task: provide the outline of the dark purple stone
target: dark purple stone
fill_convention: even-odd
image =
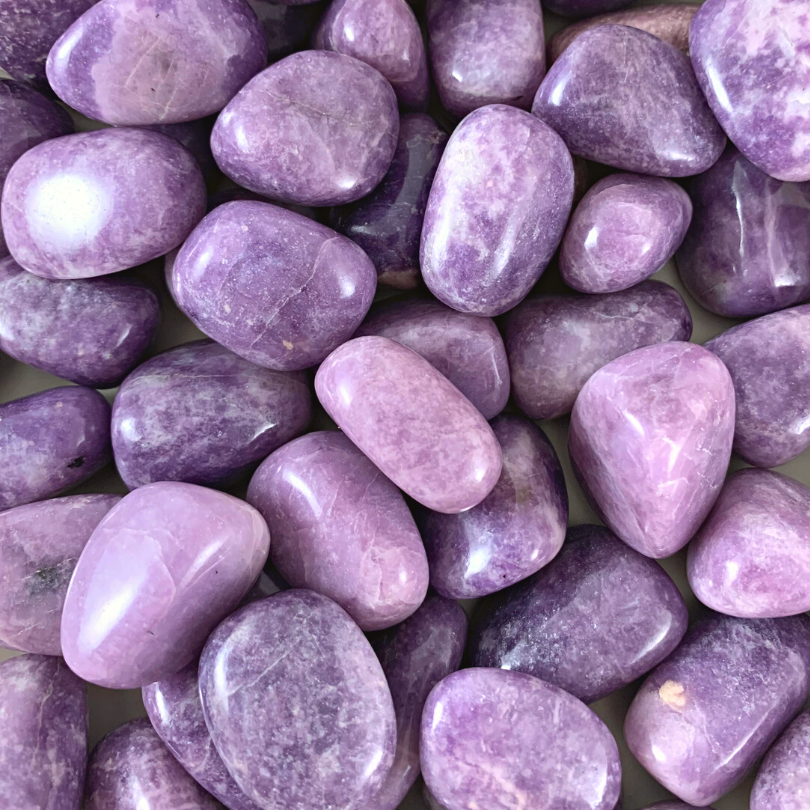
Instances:
[[[206,119],[170,124],[158,124],[145,127],[147,129],[161,133],[173,138],[183,145],[196,159],[205,177],[209,178],[217,168],[211,149],[210,142],[211,131],[215,120],[212,116]]]
[[[810,791],[810,710],[798,717],[787,729],[765,758],[753,786],[750,803],[750,810],[804,810]]]
[[[315,1],[302,5],[291,5],[280,0],[246,0],[257,15],[264,29],[268,44],[268,60],[274,62],[294,52],[305,48],[316,25],[327,3]]]

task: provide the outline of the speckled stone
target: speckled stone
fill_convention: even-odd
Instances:
[[[504,335],[511,373],[512,393],[516,403],[530,419],[556,418],[570,412],[581,388],[592,374],[611,360],[641,347],[671,340],[688,341],[692,332],[692,319],[687,306],[676,290],[663,283],[650,280],[625,291],[603,295],[572,296],[546,295],[529,298],[508,315]]]
[[[246,0],[257,15],[266,35],[268,46],[268,57],[270,62],[274,62],[306,47],[327,3],[314,0],[304,5],[291,5],[278,0]]]
[[[732,328],[706,343],[706,347],[718,356],[730,371],[736,393],[737,409],[734,442],[734,452],[753,466],[774,467],[784,464],[801,453],[810,443],[810,304],[759,317]]]
[[[382,785],[395,757],[396,723],[392,699],[380,664],[359,628],[340,607],[324,596],[305,590],[291,590],[246,606],[219,625],[206,644],[200,664],[199,685],[206,721],[216,748],[240,788],[265,810],[310,810],[314,807],[338,807],[344,810],[364,809]]]
[[[634,551],[603,526],[580,526],[570,529],[560,553],[552,563],[531,578],[482,603],[477,624],[468,652],[472,666],[495,667],[524,672],[561,688],[585,702],[593,702],[630,683],[650,671],[676,648],[686,631],[688,618],[686,606],[675,584],[656,562]]]
[[[591,187],[573,213],[561,244],[559,266],[563,281],[575,290],[586,293],[608,293],[627,289],[650,277],[672,258],[685,235],[692,216],[692,205],[688,194],[672,180],[633,174],[617,173],[604,178]]]
[[[524,111],[504,105],[492,105],[478,109],[461,123],[449,140],[433,182],[424,219],[420,257],[423,277],[432,294],[458,311],[490,316],[501,315],[519,303],[539,279],[561,240],[573,201],[574,173],[570,154],[557,134],[537,118]]]
[[[709,351],[692,343],[670,342],[639,349],[610,362],[594,374],[583,387],[572,410],[568,447],[576,477],[608,526],[632,548],[650,557],[668,557],[683,547],[697,531],[719,495],[729,463],[735,420],[735,399],[733,383],[724,365]]]
[[[423,777],[433,796],[449,810],[480,807],[489,810],[511,810],[518,807],[562,807],[586,810],[612,810],[620,797],[621,769],[616,742],[603,722],[581,702],[556,687],[523,673],[492,669],[466,669],[448,676],[433,689],[426,703],[422,721],[421,754]]]
[[[201,171],[194,157],[173,138],[143,129],[107,129],[93,132],[84,132],[43,143],[26,152],[9,172],[3,192],[2,205],[3,228],[10,253],[23,268],[46,278],[87,278],[127,269],[163,255],[183,242],[204,213],[206,191]]]
[[[625,739],[633,755],[661,784],[685,802],[701,807],[715,801],[739,784],[799,710],[810,693],[810,618],[806,616],[781,619],[746,620],[727,617],[709,618],[692,627],[677,650],[651,673],[639,690],[628,712],[624,726]]]
[[[251,80],[219,116],[212,135],[212,151],[221,170],[239,185],[281,202],[321,206],[338,205],[355,201],[372,191],[386,174],[395,151],[399,129],[397,102],[393,88],[377,70],[351,56],[325,51],[302,51],[279,61]]]
[[[675,47],[642,30],[622,25],[603,25],[583,33],[570,45],[550,69],[535,98],[532,112],[553,127],[563,138],[571,152],[591,160],[628,171],[670,177],[681,177],[700,173],[711,167],[722,153],[726,139],[703,96],[688,58]]]
[[[765,758],[753,786],[750,804],[751,810],[803,810],[810,799],[810,712],[804,712],[787,729]]]
[[[215,120],[214,116],[199,120],[170,124],[156,124],[144,128],[167,135],[173,138],[183,145],[194,157],[206,178],[210,178],[217,168],[211,149],[210,142],[211,133]]]

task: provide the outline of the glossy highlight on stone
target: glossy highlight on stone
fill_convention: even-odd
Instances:
[[[751,810],[802,810],[810,793],[810,710],[800,715],[788,728],[773,747],[765,758],[753,786],[750,803]]]

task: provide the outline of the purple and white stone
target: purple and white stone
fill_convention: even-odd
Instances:
[[[764,759],[753,786],[750,803],[750,810],[803,810],[810,795],[810,710],[800,715],[786,730]]]
[[[600,14],[622,8],[630,4],[633,0],[543,0],[543,7],[556,14],[567,17],[589,17],[596,14]]]
[[[324,10],[326,4],[317,0],[301,5],[291,5],[280,0],[246,0],[257,16],[264,29],[268,45],[268,58],[271,63],[302,49],[306,48],[312,34]]]

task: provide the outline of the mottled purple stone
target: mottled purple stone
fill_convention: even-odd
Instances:
[[[692,627],[677,650],[651,673],[639,690],[628,712],[624,727],[625,739],[633,755],[660,783],[685,802],[701,807],[715,801],[741,782],[799,710],[810,693],[810,618],[806,616],[778,619],[747,620],[728,617],[709,618]]]
[[[171,124],[163,124],[151,125],[145,128],[172,137],[180,143],[192,154],[199,165],[205,177],[209,178],[217,168],[210,146],[210,135],[216,118],[210,117],[205,119]]]
[[[182,243],[205,212],[206,191],[201,171],[193,156],[173,138],[143,129],[107,129],[76,134],[43,143],[26,152],[16,163],[7,177],[2,200],[2,221],[8,247],[17,262],[28,271],[47,278],[84,278],[121,271],[161,256]]]
[[[752,465],[762,467],[775,467],[786,463],[801,453],[810,443],[810,304],[763,316],[733,327],[707,343],[706,347],[720,358],[729,370],[734,384],[737,402],[734,447],[735,453]]]
[[[377,70],[352,57],[328,51],[303,51],[282,59],[252,79],[218,117],[212,135],[212,150],[220,169],[239,185],[284,203],[321,206],[338,205],[355,201],[372,191],[385,176],[395,152],[399,129],[397,102],[393,88]]]
[[[797,304],[810,297],[810,182],[800,183],[783,182],[769,177],[731,146],[707,173],[691,180],[690,193],[694,207],[692,223],[676,256],[680,276],[687,289],[704,308],[727,317],[738,318],[760,315]]]
[[[214,626],[237,607],[254,584],[268,555],[270,539],[267,527],[257,510],[229,495],[186,483],[164,482],[143,486],[123,498],[101,521],[83,550],[69,586],[63,611],[61,639],[64,656],[72,670],[91,683],[118,689],[137,688],[174,674],[194,660]]]
[[[0,662],[0,793],[6,810],[81,810],[87,757],[88,714],[85,685],[72,673],[61,659],[49,656],[25,655]]]
[[[532,111],[559,133],[573,154],[627,171],[671,177],[681,177],[701,173],[713,165],[723,151],[726,139],[703,96],[687,56],[675,47],[644,31],[623,25],[603,25],[582,33],[565,51],[550,69],[535,98]]]
[[[305,48],[326,4],[315,0],[304,5],[291,5],[280,0],[247,0],[263,27],[267,39],[269,61],[274,62],[299,50]]]
[[[391,695],[380,664],[359,628],[342,609],[326,597],[307,590],[290,590],[244,607],[224,621],[209,638],[200,661],[199,684],[205,718],[217,751],[240,788],[264,810],[311,810],[316,807],[334,807],[343,810],[364,810],[381,786],[395,759],[396,723]]]
[[[608,176],[591,187],[573,213],[561,244],[559,266],[563,281],[575,290],[586,293],[608,293],[627,289],[650,277],[672,258],[685,235],[692,216],[692,205],[688,194],[671,179],[620,173]]]
[[[398,289],[416,288],[420,282],[419,253],[424,215],[431,186],[448,138],[445,132],[427,115],[415,113],[402,116],[396,151],[387,173],[374,191],[354,204],[333,209],[330,215],[330,225],[352,239],[364,250],[375,264],[380,284]]]
[[[420,257],[423,277],[432,294],[458,311],[490,316],[503,314],[521,301],[539,279],[561,240],[571,208],[574,188],[574,171],[570,154],[557,134],[540,120],[525,111],[501,104],[483,107],[470,114],[453,133],[444,152],[431,189],[423,225]]]
[[[569,438],[569,451],[573,470],[589,498],[611,529],[632,548],[650,557],[661,558],[674,554],[690,540],[708,514],[721,490],[730,459],[735,417],[735,398],[732,380],[724,365],[710,352],[696,344],[671,342],[641,348],[610,362],[594,374],[583,387],[572,410]]]
[[[805,810],[810,793],[810,710],[800,715],[787,729],[765,758],[753,786],[750,803],[751,810]]]
[[[620,797],[621,767],[616,743],[607,727],[588,707],[562,690],[524,673],[495,669],[466,669],[448,676],[432,690],[425,706],[421,732],[421,757],[424,780],[434,797],[449,810],[485,809],[506,810],[547,806],[580,810],[612,810]]]
[[[560,553],[554,561],[531,578],[483,602],[468,653],[472,666],[493,667],[524,672],[557,686],[585,702],[596,701],[647,673],[677,647],[686,631],[688,618],[686,606],[675,584],[656,562],[634,551],[603,526],[580,526],[570,529]]]
[[[506,320],[505,339],[511,374],[512,393],[517,404],[530,419],[556,418],[570,412],[581,388],[592,374],[611,360],[641,347],[671,340],[688,341],[692,332],[692,319],[687,306],[676,290],[663,283],[650,280],[625,291],[605,295],[581,296],[547,295],[529,298],[508,315]]]

